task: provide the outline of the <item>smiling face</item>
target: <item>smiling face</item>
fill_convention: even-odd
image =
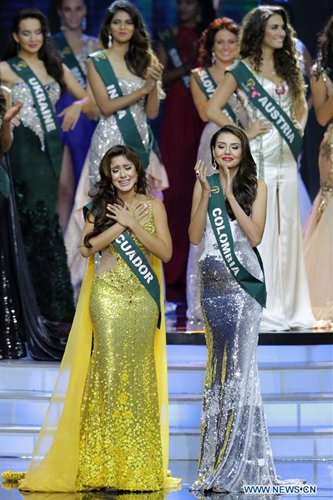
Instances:
[[[64,26],[69,30],[73,30],[81,28],[82,21],[86,15],[86,8],[85,4],[83,0],[63,0],[60,9],[58,9],[58,14],[61,19]]]
[[[274,50],[277,49],[282,49],[286,35],[286,31],[283,19],[281,15],[277,14],[273,14],[267,21],[263,42],[263,46],[265,46]]]
[[[235,135],[229,132],[221,132],[216,139],[215,147],[214,145],[213,150],[213,154],[218,165],[221,167],[227,166],[227,168],[231,169],[238,168],[242,159],[242,155],[243,153],[241,140]]]
[[[135,27],[133,21],[131,17],[127,12],[123,10],[118,10],[114,15],[110,23],[109,30],[111,34],[113,41],[121,43],[126,43],[130,41],[135,31]]]
[[[113,186],[117,189],[118,193],[121,192],[128,193],[133,190],[134,192],[138,177],[138,173],[135,166],[127,157],[123,155],[112,157],[110,165],[111,179]]]
[[[214,50],[216,58],[225,64],[231,63],[236,57],[237,53],[237,36],[233,33],[226,29],[222,29],[217,31],[214,38],[213,50]]]
[[[19,51],[21,56],[38,54],[44,43],[44,37],[41,24],[39,20],[35,18],[27,18],[20,21],[18,28],[18,32],[12,34],[15,42],[19,44]]]

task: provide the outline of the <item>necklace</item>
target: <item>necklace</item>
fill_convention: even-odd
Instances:
[[[284,85],[282,84],[278,85],[276,85],[275,88],[275,93],[278,95],[284,95],[286,91],[286,89]]]

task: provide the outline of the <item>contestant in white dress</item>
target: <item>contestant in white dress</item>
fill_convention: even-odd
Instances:
[[[251,129],[246,133],[250,139],[251,151],[258,167],[258,175],[265,181],[268,190],[267,213],[267,221],[262,242],[259,248],[264,264],[267,292],[267,307],[264,311],[261,326],[263,331],[313,327],[314,321],[311,306],[304,259],[298,198],[297,165],[297,156],[307,118],[307,110],[304,92],[302,74],[297,62],[292,30],[283,7],[258,7],[247,14],[243,21],[240,45],[240,60],[228,72],[223,83],[211,100],[207,112],[208,118],[221,126],[228,121],[220,110],[235,90],[240,87],[244,90],[248,100],[245,106],[250,121],[256,120],[258,126],[255,135]]]

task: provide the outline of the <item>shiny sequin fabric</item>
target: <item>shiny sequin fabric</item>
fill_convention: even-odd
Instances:
[[[101,272],[95,279],[92,288],[90,303],[90,308],[94,331],[94,344],[81,412],[81,431],[79,472],[77,480],[77,490],[85,490],[104,487],[133,491],[151,491],[163,488],[163,472],[158,399],[154,355],[154,341],[158,312],[156,304],[145,288],[116,251],[111,246],[102,254],[102,263],[112,255],[117,266],[110,271]],[[148,220],[144,226],[150,233],[155,234],[152,210],[152,201],[148,201],[149,215]],[[147,253],[140,243],[136,240],[142,251]]]
[[[241,492],[244,484],[271,484],[277,482],[262,404],[256,359],[256,349],[262,308],[236,281],[228,269],[219,251],[209,219],[207,219],[205,234],[205,247],[199,263],[201,275],[201,301],[205,325],[208,356],[202,415],[201,442],[198,478],[192,486],[193,490],[207,491],[213,489],[218,491]],[[262,279],[260,267],[250,243],[235,220],[230,222],[234,240],[236,255],[245,268],[256,277]]]
[[[42,151],[45,151],[44,131],[43,131],[41,123],[36,110],[31,92],[27,84],[21,82],[13,85],[11,89],[13,105],[15,105],[18,101],[22,101],[24,104],[19,114],[20,121],[24,127],[28,127],[40,140]],[[51,82],[43,88],[47,90],[50,100],[54,106],[60,97],[60,85],[56,82]]]
[[[107,117],[101,116],[92,138],[90,150],[89,175],[91,186],[99,179],[99,168],[101,159],[109,148],[117,144],[124,144],[124,140],[117,124],[115,115],[111,115]],[[145,99],[144,98],[130,106],[130,111],[140,134],[144,146],[148,149],[149,137],[147,121],[144,107]],[[123,94],[128,95],[144,86],[144,80],[138,77],[131,79],[117,79]]]

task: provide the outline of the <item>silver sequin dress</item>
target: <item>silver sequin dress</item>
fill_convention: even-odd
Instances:
[[[90,184],[93,185],[99,178],[99,168],[100,162],[105,153],[113,146],[119,144],[125,144],[127,139],[122,136],[117,123],[116,116],[117,115],[113,114],[109,116],[101,116],[92,138],[89,155],[89,174]],[[149,131],[147,121],[147,116],[145,110],[145,99],[143,98],[131,105],[129,109],[136,125],[145,148],[149,150]],[[168,185],[167,177],[164,167],[160,163],[154,151],[150,152],[149,164],[147,168],[147,175],[154,179],[155,189],[165,189]],[[130,79],[119,78],[118,82],[122,91],[123,95],[128,95],[143,87],[145,81],[138,77]]]
[[[248,484],[275,484],[279,482],[276,475],[263,410],[256,358],[256,351],[262,308],[236,281],[227,267],[220,253],[208,216],[204,235],[205,248],[199,262],[201,277],[201,302],[205,325],[208,354],[206,378],[203,400],[200,455],[198,478],[190,489],[198,491],[207,491],[213,488],[219,491],[242,492],[242,486]],[[236,221],[230,221],[236,255],[245,268],[257,278],[262,279],[261,269],[249,241]]]

